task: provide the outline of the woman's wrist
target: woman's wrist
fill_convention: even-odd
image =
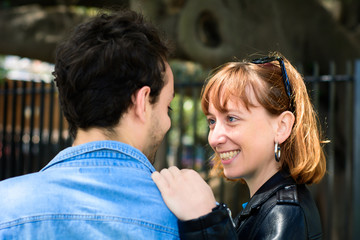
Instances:
[[[216,205],[212,210],[212,211],[204,215],[197,218],[192,219],[183,221],[184,220],[179,220],[179,228],[181,228],[183,232],[184,231],[196,231],[219,224],[225,220],[226,219],[231,222],[231,223],[234,227],[234,223],[233,220],[231,216],[231,212],[227,205],[223,203],[217,203],[216,201]]]

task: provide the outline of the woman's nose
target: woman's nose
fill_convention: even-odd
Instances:
[[[225,129],[221,124],[217,123],[215,127],[209,131],[208,140],[209,143],[211,147],[216,147],[220,145],[225,143],[227,138]]]

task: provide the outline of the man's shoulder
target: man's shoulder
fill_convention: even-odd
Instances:
[[[20,216],[26,216],[29,210],[29,206],[37,206],[41,204],[39,200],[39,192],[41,188],[41,180],[37,177],[37,173],[34,173],[6,179],[0,182],[0,213],[0,224],[11,220]]]
[[[48,171],[34,173],[7,179],[0,182],[0,222],[8,220],[6,216],[10,216],[13,219],[28,215],[37,215],[45,212],[55,214],[92,214],[95,212],[98,214],[124,217],[147,218],[151,220],[157,219],[159,222],[163,222],[164,217],[169,218],[175,218],[166,206],[161,197],[160,193],[153,182],[149,173],[131,168],[120,168],[116,167],[109,171],[101,171],[97,167],[92,168],[81,171],[82,168],[71,169],[57,168],[52,171]]]
[[[122,174],[125,170],[121,168],[107,175],[91,172],[82,172],[78,171],[72,175],[59,173],[55,170],[48,174],[41,172],[9,179],[0,182],[0,231],[12,231],[22,232],[22,226],[27,226],[32,229],[32,233],[37,233],[36,226],[44,226],[50,231],[56,231],[56,226],[70,229],[70,225],[76,223],[78,228],[83,230],[93,222],[96,229],[103,229],[98,226],[106,226],[114,232],[118,233],[127,229],[132,229],[140,234],[144,233],[148,235],[155,234],[157,239],[162,234],[176,238],[177,234],[177,220],[163,202],[160,194],[149,176],[145,174],[132,177],[131,174]],[[133,175],[140,174],[135,171]],[[54,226],[53,230],[48,229]]]
[[[13,197],[15,194],[15,197],[20,197],[20,196],[32,191],[34,189],[38,188],[38,184],[42,181],[37,177],[38,173],[30,173],[32,174],[28,174],[10,178],[0,181],[0,194],[3,198],[0,198],[0,202],[6,201],[10,200],[7,198]]]

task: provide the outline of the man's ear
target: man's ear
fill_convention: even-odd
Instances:
[[[150,101],[150,94],[151,90],[149,86],[144,86],[136,91],[132,96],[133,108],[135,116],[140,119],[140,120],[145,122],[147,120],[146,117],[146,111],[148,110],[148,106]]]
[[[276,141],[281,144],[282,143],[290,136],[295,120],[295,117],[293,113],[289,111],[285,111],[277,117],[277,124],[276,137]]]

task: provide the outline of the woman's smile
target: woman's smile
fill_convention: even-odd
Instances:
[[[237,156],[240,152],[240,150],[235,150],[231,151],[219,153],[219,155],[221,159],[222,164],[230,164]]]

